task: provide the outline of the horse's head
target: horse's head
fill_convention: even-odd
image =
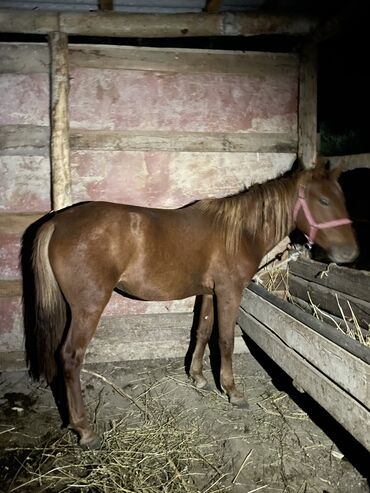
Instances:
[[[297,228],[305,234],[310,244],[314,243],[325,249],[331,260],[337,263],[347,263],[355,260],[359,253],[357,243],[346,208],[344,195],[337,180],[340,170],[329,171],[320,165],[306,175],[307,179],[299,184],[298,197],[294,213]]]

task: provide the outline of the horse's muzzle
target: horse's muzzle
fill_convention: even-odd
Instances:
[[[359,249],[357,245],[342,245],[338,246],[334,246],[330,251],[329,254],[330,259],[334,262],[340,264],[353,262],[358,257],[359,253]]]

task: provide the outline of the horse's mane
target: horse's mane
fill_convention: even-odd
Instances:
[[[220,198],[212,198],[199,201],[196,205],[203,213],[210,216],[223,234],[227,250],[233,254],[238,251],[243,233],[247,233],[249,237],[254,238],[269,239],[277,243],[285,236],[292,222],[293,211],[292,206],[292,199],[297,189],[297,182],[306,182],[312,175],[312,171],[307,171],[290,172],[280,177],[261,184],[254,184],[250,188],[231,196]]]

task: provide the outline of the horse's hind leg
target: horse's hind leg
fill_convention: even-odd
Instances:
[[[206,346],[210,338],[213,326],[214,320],[213,295],[204,295],[202,301],[199,323],[196,334],[196,344],[192,359],[189,373],[197,388],[205,388],[207,385],[207,381],[203,374],[203,359]]]
[[[109,298],[109,296],[99,308],[91,312],[81,308],[77,305],[71,305],[72,318],[68,333],[60,351],[60,360],[65,384],[69,415],[69,427],[75,431],[80,437],[80,445],[89,448],[98,448],[101,443],[99,438],[91,428],[88,420],[83,401],[81,389],[80,375],[81,367],[87,346],[94,334],[102,312]]]

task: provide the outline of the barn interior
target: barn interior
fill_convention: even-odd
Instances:
[[[1,164],[0,257],[0,447],[2,491],[88,491],[255,492],[369,492],[369,484],[370,350],[370,273],[370,222],[369,76],[367,64],[370,13],[365,0],[153,0],[0,0],[0,160]],[[308,169],[313,167],[318,155],[342,170],[340,181],[360,248],[358,260],[342,269],[331,265],[323,251],[314,247],[308,264],[301,260],[289,271],[292,298],[311,312],[327,311],[338,324],[357,328],[363,341],[334,336],[324,341],[327,331],[325,314],[317,324],[305,315],[291,326],[296,310],[248,289],[235,332],[235,370],[239,385],[247,392],[250,407],[246,410],[232,408],[217,386],[218,341],[211,342],[205,370],[217,380],[209,391],[194,389],[185,371],[194,336],[194,298],[158,303],[127,299],[114,292],[87,353],[82,378],[89,413],[106,444],[101,453],[80,451],[74,434],[60,429],[61,419],[49,387],[29,380],[25,361],[22,316],[22,279],[18,261],[22,234],[27,227],[51,209],[58,210],[80,201],[102,200],[173,209],[204,197],[228,195],[278,176],[289,170],[297,155]],[[136,449],[142,462],[128,462],[138,443],[150,443],[152,447]],[[298,342],[284,332],[286,327],[302,336]],[[267,262],[286,247],[287,241],[263,261]],[[272,289],[281,296],[281,275]],[[350,299],[350,313],[338,321]],[[71,461],[80,465],[76,474],[72,473]]]

